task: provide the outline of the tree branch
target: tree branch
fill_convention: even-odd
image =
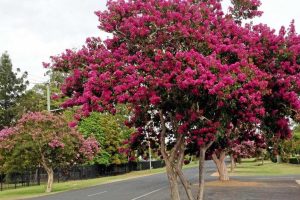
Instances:
[[[165,137],[166,131],[165,118],[164,120],[163,111],[161,110],[159,110],[159,113],[161,125],[160,143],[162,156],[163,156],[165,160],[169,159],[169,157],[166,151]]]

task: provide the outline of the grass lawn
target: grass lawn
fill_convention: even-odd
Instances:
[[[241,164],[237,164],[237,167],[235,168],[233,173],[230,173],[231,176],[273,176],[294,175],[300,175],[300,165],[289,164],[285,163],[278,164],[270,161],[264,161],[264,165],[261,165],[261,161],[255,162],[255,160],[253,159],[244,159]]]
[[[59,183],[54,183],[53,187],[53,191],[51,194],[59,192],[84,188],[113,182],[118,181],[135,178],[165,172],[165,168],[160,168],[156,169],[139,171],[136,171],[121,175],[91,179],[85,180],[71,181]],[[36,186],[24,187],[16,189],[11,189],[0,192],[0,200],[12,200],[21,199],[40,196],[46,195],[48,195],[44,193],[45,189],[45,185],[39,185],[41,186]],[[184,166],[184,168],[189,168],[197,166],[197,163],[194,163]]]
[[[293,132],[294,137],[299,138],[300,140],[300,131],[297,131]]]

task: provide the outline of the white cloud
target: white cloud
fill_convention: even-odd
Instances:
[[[45,81],[43,75],[45,71],[41,63],[49,60],[49,56],[58,54],[68,48],[80,47],[88,36],[94,36],[105,35],[97,28],[98,22],[97,16],[94,13],[94,11],[105,9],[106,1],[92,0],[24,0],[20,1],[14,0],[0,0],[0,53],[7,51],[9,53],[15,68],[19,67],[21,70],[29,72],[29,80],[32,82],[38,82]]]
[[[263,16],[259,19],[257,21],[267,24],[271,27],[277,29],[275,30],[279,30],[281,26],[283,26],[288,27],[293,19],[295,20],[296,28],[297,31],[300,32],[300,14],[299,9],[300,5],[300,1],[290,0],[262,0],[262,5],[261,10],[265,12],[264,13]]]

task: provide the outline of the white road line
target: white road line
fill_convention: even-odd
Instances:
[[[300,185],[300,180],[296,180],[296,183]]]
[[[144,197],[151,194],[159,191],[165,188],[161,188],[156,190],[155,190],[140,196],[132,199],[130,200],[136,200]]]
[[[88,195],[88,197],[99,195],[107,192],[108,191],[104,191],[97,193]]]

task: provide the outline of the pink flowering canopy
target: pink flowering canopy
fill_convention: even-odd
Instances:
[[[22,116],[22,117],[17,123],[15,127],[4,129],[0,131],[0,151],[2,158],[1,162],[6,168],[15,167],[9,165],[22,157],[31,158],[27,160],[22,160],[29,165],[23,167],[33,167],[39,164],[54,168],[58,166],[70,166],[76,163],[81,163],[91,159],[98,152],[99,148],[97,141],[93,138],[84,139],[81,134],[70,128],[66,122],[61,116],[57,116],[46,112],[37,112],[33,113],[28,113]],[[21,151],[22,155],[18,155]]]
[[[300,55],[299,37],[295,32],[292,24],[287,34],[283,28],[278,35],[265,25],[241,25],[240,19],[251,18],[262,14],[258,9],[260,2],[256,0],[232,0],[233,5],[227,15],[223,13],[220,1],[214,0],[128,0],[110,0],[107,4],[108,10],[96,12],[100,23],[98,28],[112,34],[112,38],[102,41],[98,38],[88,38],[85,45],[80,50],[68,50],[60,55],[52,57],[52,62],[46,66],[69,73],[62,88],[63,94],[70,97],[62,106],[81,106],[82,111],[76,115],[77,120],[93,111],[114,113],[118,103],[131,105],[133,114],[127,124],[137,127],[137,132],[133,134],[130,142],[135,148],[141,145],[149,132],[152,141],[152,145],[159,148],[159,138],[162,120],[158,115],[162,113],[164,123],[168,124],[167,129],[170,146],[180,133],[184,135],[187,142],[201,146],[224,136],[230,125],[237,127],[241,124],[255,124],[273,137],[289,137],[289,117],[293,118],[299,113],[300,103],[298,96],[300,85],[299,73]]]
[[[265,150],[267,146],[267,142],[265,136],[259,129],[255,124],[244,124],[241,126],[234,128],[227,129],[226,133],[222,135],[222,137],[217,139],[210,149],[208,151],[208,155],[211,156],[214,152],[217,156],[223,151],[234,157],[247,158],[255,156],[260,153],[264,148]]]

